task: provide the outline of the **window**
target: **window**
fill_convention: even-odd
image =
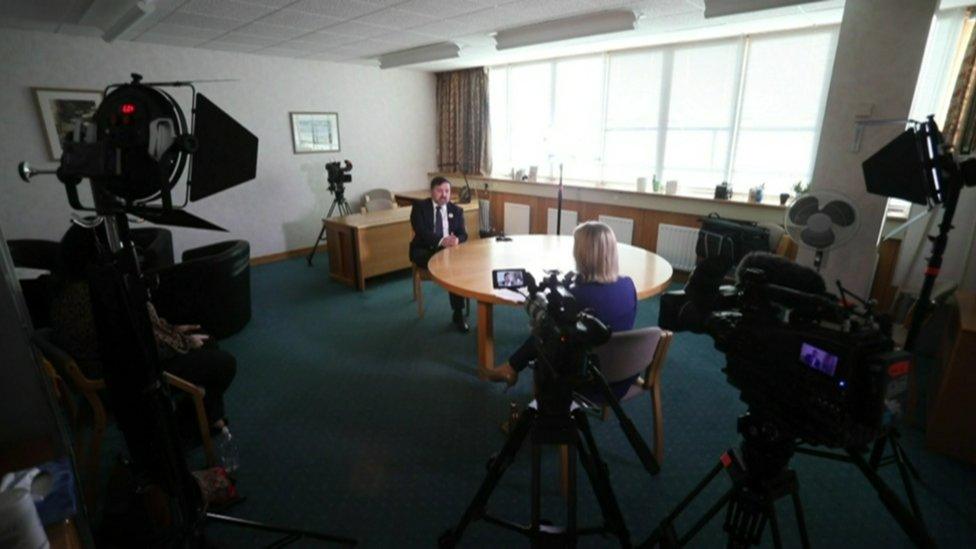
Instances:
[[[812,174],[830,68],[828,64],[832,55],[832,31],[779,35],[755,38],[751,41],[744,76],[739,124],[731,175],[731,182],[735,188],[743,189],[765,184],[766,195],[772,196],[791,191],[792,185],[798,181],[809,182]]]
[[[739,190],[766,182],[767,197],[789,189],[798,179],[809,181],[817,143],[836,28],[831,28],[643,49],[496,67],[489,69],[493,165],[498,176],[538,165],[540,175],[556,176],[559,163],[563,163],[567,179],[614,182],[635,184],[638,177],[678,180],[682,192],[710,192],[717,183],[730,179]]]
[[[687,187],[712,188],[725,179],[732,134],[735,101],[740,70],[741,42],[721,43],[675,49],[673,54],[665,149],[661,172],[664,180],[677,180]]]

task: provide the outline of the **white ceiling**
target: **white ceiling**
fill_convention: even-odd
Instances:
[[[839,21],[843,0],[828,0],[752,14],[704,20],[704,0],[155,0],[155,11],[122,35],[121,40],[288,57],[373,64],[379,54],[450,40],[457,42],[462,48],[461,59],[415,66],[424,70],[444,70],[560,54],[551,47],[522,48],[518,51],[496,52],[490,34],[500,29],[613,8],[632,9],[641,16],[636,30],[611,36],[560,44],[574,53],[660,42],[663,36],[722,26],[727,33],[739,27],[749,29],[758,21],[776,21],[769,28],[807,26]],[[99,36],[136,0],[0,0],[0,26],[68,34]]]

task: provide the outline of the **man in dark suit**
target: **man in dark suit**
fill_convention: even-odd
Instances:
[[[463,209],[450,202],[451,184],[445,177],[434,177],[430,183],[431,199],[413,203],[411,214],[411,223],[414,235],[409,248],[409,259],[419,267],[426,268],[431,257],[440,249],[454,247],[468,239],[464,224]],[[464,300],[461,296],[451,293],[450,301],[453,312],[453,322],[462,333],[469,332],[469,327],[463,314]]]

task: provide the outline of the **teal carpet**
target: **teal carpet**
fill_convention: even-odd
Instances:
[[[363,294],[329,280],[325,256],[311,269],[300,259],[256,267],[252,272],[254,318],[244,331],[220,343],[238,357],[238,375],[227,395],[227,408],[240,449],[239,489],[249,498],[230,512],[235,516],[356,537],[364,547],[429,547],[458,519],[484,477],[486,461],[506,440],[499,429],[512,401],[530,401],[531,379],[526,374],[510,392],[475,378],[476,334],[461,335],[452,330],[446,293],[431,282],[424,285],[427,315],[418,320],[408,273],[372,279]],[[633,539],[640,542],[713,465],[722,451],[737,443],[736,418],[746,409],[720,370],[723,360],[706,336],[678,334],[664,369],[662,391],[665,422],[665,460],[660,475],[651,478],[643,471],[615,421],[592,424]],[[799,455],[791,462],[799,475],[808,526],[815,547],[906,547],[911,545],[855,466]],[[976,547],[976,468],[924,451],[921,434],[910,430],[903,443],[927,485],[917,487],[928,526],[942,547]],[[488,506],[496,514],[527,522],[529,513],[528,448],[502,480]],[[514,350],[527,333],[527,318],[519,307],[496,307],[495,326],[498,361]],[[527,545],[520,536],[479,521],[467,530],[462,547],[507,547]],[[544,516],[559,524],[564,521],[564,506],[558,494],[556,452],[550,451],[543,466]],[[224,547],[245,547],[270,542],[274,537],[223,526],[212,526],[209,536]],[[651,423],[649,399],[641,398],[624,404],[627,412],[647,439]],[[723,474],[679,523],[685,527],[729,486]],[[596,524],[600,514],[589,486],[580,484],[580,524]],[[778,506],[787,547],[797,546],[794,516],[786,499]],[[693,546],[710,547],[725,545],[719,518],[700,534]],[[637,326],[656,325],[658,300],[641,302]],[[597,537],[586,540],[582,546],[613,546],[610,540]],[[894,466],[882,474],[902,494]]]

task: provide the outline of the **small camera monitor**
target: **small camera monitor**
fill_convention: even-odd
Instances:
[[[526,273],[525,269],[497,269],[492,271],[492,280],[494,289],[517,289],[526,286]]]

